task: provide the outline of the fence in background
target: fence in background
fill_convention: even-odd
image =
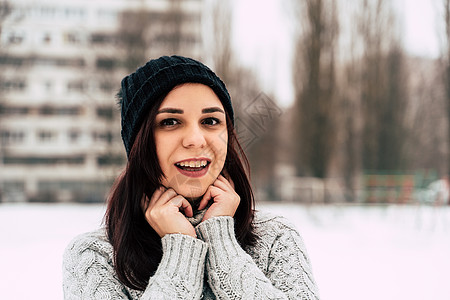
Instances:
[[[329,178],[323,179],[319,178],[290,176],[281,179],[279,185],[279,193],[281,201],[292,202],[298,202],[311,204],[318,203],[334,203],[351,202],[373,204],[394,204],[416,203],[439,204],[449,204],[449,182],[447,178],[439,178],[437,172],[430,170],[419,170],[412,172],[376,171],[366,171],[358,180],[358,188],[350,191],[345,185],[344,180],[337,178]]]

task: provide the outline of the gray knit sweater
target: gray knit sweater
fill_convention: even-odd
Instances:
[[[196,225],[197,239],[186,235],[178,234],[169,234],[162,238],[163,256],[155,274],[150,278],[146,291],[139,291],[128,288],[118,280],[113,267],[113,249],[107,238],[104,229],[78,236],[69,245],[64,253],[63,266],[63,286],[65,299],[245,299],[319,299],[318,291],[313,277],[310,262],[302,238],[292,225],[281,217],[257,213],[254,221],[256,232],[259,238],[255,246],[245,252],[238,243],[234,234],[234,220],[230,217],[215,217]]]

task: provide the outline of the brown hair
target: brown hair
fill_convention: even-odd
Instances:
[[[114,249],[114,267],[120,281],[127,286],[133,289],[142,290],[146,288],[149,279],[155,272],[162,257],[162,251],[161,238],[147,222],[141,206],[142,197],[145,193],[149,198],[160,185],[163,174],[158,162],[153,128],[157,111],[165,97],[161,97],[150,109],[148,116],[144,121],[129,154],[127,166],[123,172],[116,180],[111,190],[105,216],[105,220],[108,238]],[[226,111],[228,137],[227,154],[224,167],[234,183],[235,189],[241,200],[234,217],[236,239],[245,250],[248,246],[254,245],[256,238],[253,227],[254,207],[254,198],[249,179],[249,163],[237,139],[235,131],[228,113]]]

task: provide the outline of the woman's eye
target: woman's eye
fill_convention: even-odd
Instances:
[[[171,118],[167,119],[165,119],[160,122],[159,125],[162,127],[172,127],[180,123],[179,122],[179,121],[175,119]]]
[[[214,118],[210,117],[212,118],[207,118],[202,121],[202,124],[210,126],[212,126],[220,124],[220,120],[216,118]]]

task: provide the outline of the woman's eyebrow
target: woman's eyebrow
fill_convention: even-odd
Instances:
[[[208,107],[210,108],[206,108],[202,109],[202,113],[204,114],[207,113],[220,112],[225,114],[224,110],[220,109],[222,108],[216,107]]]
[[[173,108],[164,108],[162,109],[157,112],[158,114],[163,113],[169,113],[178,114],[182,114],[185,112],[181,109]]]

